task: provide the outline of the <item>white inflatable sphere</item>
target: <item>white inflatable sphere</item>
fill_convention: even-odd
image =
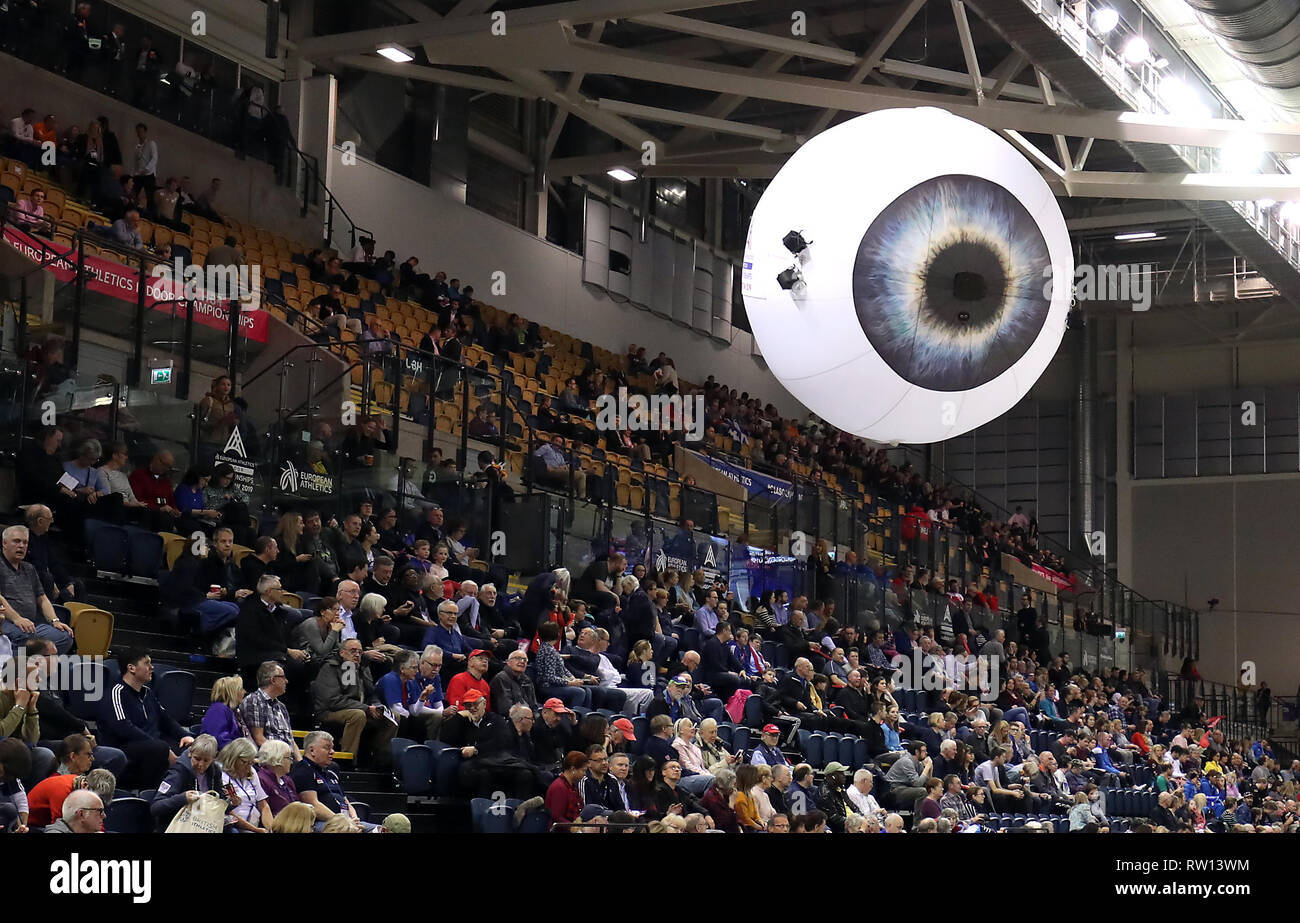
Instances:
[[[879,442],[931,443],[969,431],[1012,409],[1045,370],[1065,332],[1074,269],[1067,228],[1049,186],[1025,157],[991,130],[937,108],[890,109],[860,116],[817,135],[795,153],[768,186],[754,212],[748,233],[742,281],[744,305],[765,362],[785,387],[810,410],[836,427]],[[810,245],[797,259],[782,241],[793,230]],[[784,289],[777,277],[795,266],[802,280]]]

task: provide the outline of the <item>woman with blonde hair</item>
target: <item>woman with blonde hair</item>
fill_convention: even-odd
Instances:
[[[705,766],[703,753],[699,745],[695,741],[697,730],[693,721],[688,718],[679,718],[674,727],[676,734],[671,744],[681,765],[682,775],[679,785],[692,796],[699,798],[713,781],[713,775]]]
[[[275,817],[271,826],[271,833],[292,833],[299,834],[312,833],[314,829],[314,813],[311,807],[301,802],[295,802],[285,806]]]
[[[267,796],[254,769],[254,762],[257,752],[256,746],[248,738],[238,738],[222,749],[216,758],[222,767],[222,783],[230,808],[227,814],[227,825],[237,832],[249,832],[268,833],[273,819],[267,803]]]
[[[777,813],[772,805],[767,790],[771,785],[772,773],[771,767],[765,764],[757,764],[756,768],[758,772],[756,783],[750,788],[749,792],[755,803],[760,824],[765,828],[773,816]]]
[[[202,722],[201,733],[209,734],[216,738],[218,749],[224,748],[235,739],[249,736],[238,707],[246,695],[242,679],[238,674],[219,678],[213,684],[211,692],[211,704],[205,712]]]
[[[345,814],[335,814],[325,823],[321,833],[361,833],[361,828],[357,825]]]

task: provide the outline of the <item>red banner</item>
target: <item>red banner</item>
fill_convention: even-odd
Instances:
[[[1031,568],[1035,574],[1049,581],[1059,588],[1069,588],[1074,585],[1074,581],[1055,571],[1034,563]]]
[[[93,256],[85,256],[84,263],[88,290],[134,304],[138,297],[139,273],[117,262]],[[187,302],[182,301],[183,286],[180,281],[149,277],[146,284],[145,303],[149,308],[184,318]],[[35,263],[49,258],[53,248],[48,242],[21,231],[12,226],[5,226],[4,241]],[[225,331],[229,329],[229,313],[224,301],[212,298],[189,301],[194,306],[194,322],[201,326]],[[265,311],[243,309],[240,313],[240,332],[244,338],[260,343],[267,343],[269,315]],[[60,281],[72,281],[76,274],[75,254],[71,259],[60,256],[47,263],[47,269]]]

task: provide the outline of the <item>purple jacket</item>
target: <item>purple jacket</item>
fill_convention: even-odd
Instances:
[[[242,727],[237,715],[230,707],[223,702],[214,702],[207,709],[202,720],[201,733],[209,734],[216,738],[219,750],[235,739],[248,736],[246,730]]]
[[[262,787],[267,796],[267,804],[272,816],[277,815],[287,804],[300,800],[295,784],[289,774],[285,774],[282,778],[277,781],[274,771],[268,767],[261,767],[257,771]]]

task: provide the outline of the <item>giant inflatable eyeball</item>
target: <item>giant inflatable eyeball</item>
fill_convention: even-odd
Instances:
[[[794,397],[834,427],[880,442],[932,443],[969,431],[1012,409],[1045,370],[1064,334],[1074,271],[1067,229],[1052,192],[1029,160],[989,129],[936,108],[882,110],[850,120],[814,137],[790,158],[765,190],[749,224],[741,289],[754,336],[769,368]]]

